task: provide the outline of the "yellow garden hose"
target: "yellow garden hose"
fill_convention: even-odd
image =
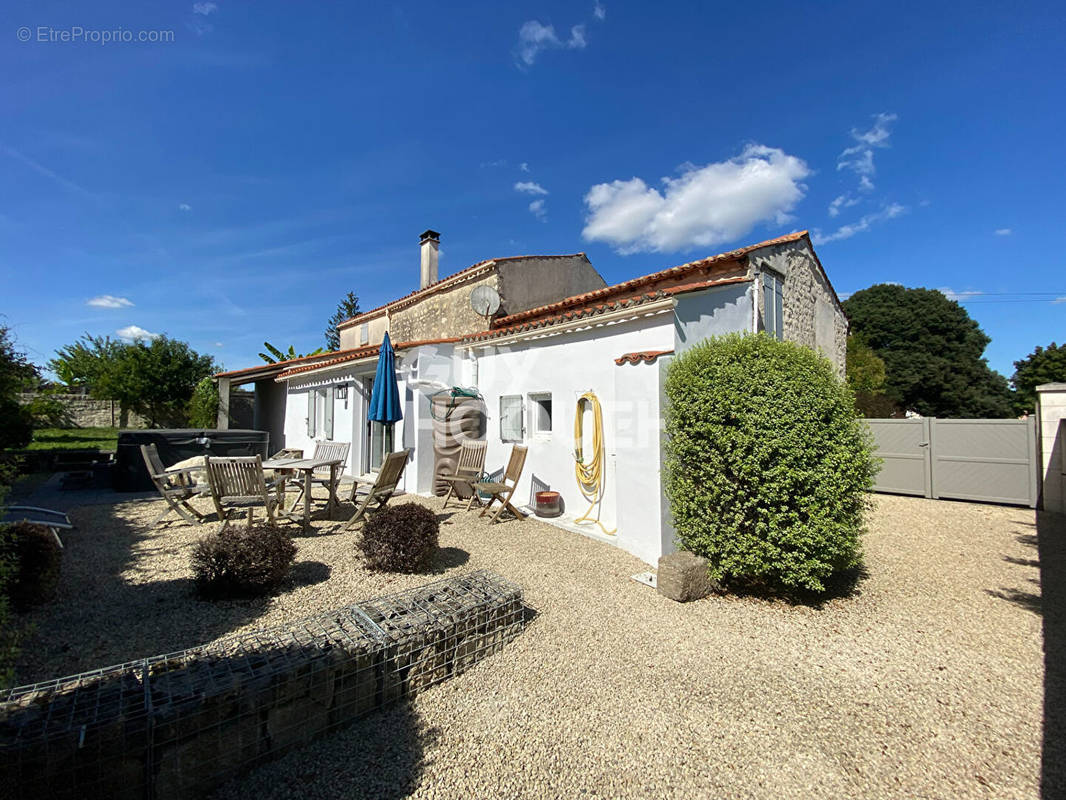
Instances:
[[[586,500],[590,501],[590,508],[574,522],[595,522],[605,534],[613,535],[617,529],[608,531],[599,519],[605,486],[605,459],[603,441],[603,421],[601,404],[593,391],[587,391],[578,399],[574,426],[575,448],[575,473],[579,488]],[[589,461],[584,461],[583,444],[583,419],[586,405],[593,413],[592,453]],[[598,509],[595,520],[589,516],[594,508]]]

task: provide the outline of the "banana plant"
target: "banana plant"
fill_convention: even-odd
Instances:
[[[304,357],[316,355],[323,353],[325,349],[321,347],[309,353],[299,355],[291,344],[287,352],[280,350],[268,342],[264,342],[264,348],[268,351],[259,353],[260,358],[267,363],[272,364]]]

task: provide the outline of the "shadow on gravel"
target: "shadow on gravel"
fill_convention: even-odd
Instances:
[[[313,585],[327,581],[332,573],[332,568],[323,562],[306,560],[295,563],[290,574],[291,586],[296,587]]]
[[[1045,663],[1043,748],[1042,756],[1041,795],[1044,800],[1051,800],[1066,797],[1066,515],[1036,511],[1036,543],[1038,547],[1041,576]]]
[[[460,548],[452,547],[440,547],[434,555],[430,564],[429,572],[434,575],[438,575],[465,564],[470,560],[470,553]]]
[[[426,728],[411,703],[403,703],[368,716],[225,784],[212,795],[213,800],[243,800],[251,796],[259,800],[291,800],[295,798],[315,798],[319,800],[360,800],[364,798],[398,800],[412,794],[420,784],[426,761],[425,751],[437,742],[441,734],[437,728]]]
[[[816,610],[823,610],[827,604],[833,601],[857,597],[862,594],[861,584],[869,577],[869,573],[863,565],[855,568],[840,572],[825,581],[826,590],[821,593],[799,590],[786,592],[757,583],[734,583],[725,588],[727,594],[740,597],[748,597],[771,602],[782,602],[792,605],[809,607]]]

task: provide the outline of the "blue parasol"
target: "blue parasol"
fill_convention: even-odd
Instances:
[[[368,420],[391,424],[403,418],[395,371],[395,354],[387,331],[380,347],[368,414]]]

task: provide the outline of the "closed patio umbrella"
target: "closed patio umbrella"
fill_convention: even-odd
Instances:
[[[368,414],[369,420],[392,425],[403,417],[395,370],[395,354],[387,331],[380,347]]]

